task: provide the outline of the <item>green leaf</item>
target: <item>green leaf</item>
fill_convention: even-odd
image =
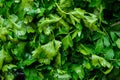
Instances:
[[[59,26],[59,30],[57,34],[56,33],[56,37],[58,35],[64,34],[68,34],[68,31],[63,27],[60,28]]]
[[[82,53],[84,55],[89,55],[93,53],[93,51],[89,48],[82,44],[80,44],[80,46],[78,48],[78,52]]]
[[[31,22],[32,22],[33,18],[34,17],[28,16],[26,16],[24,20],[24,23],[27,24]]]
[[[28,66],[35,62],[37,60],[33,58],[32,59],[28,59],[24,60],[22,65],[25,66],[25,65]]]
[[[43,30],[46,35],[50,35],[52,31],[52,30],[50,26],[48,26],[43,29],[45,30]]]
[[[83,63],[83,67],[88,68],[86,69],[91,69],[92,67],[89,61],[84,61]]]
[[[5,80],[13,80],[15,76],[11,73],[5,75]]]
[[[105,55],[104,53],[105,59],[111,60],[109,59],[113,59],[114,55],[114,53],[113,49],[109,48],[106,48],[105,51]]]
[[[23,19],[25,14],[27,14],[25,13],[29,11],[32,10],[32,7],[34,4],[32,0],[21,0],[21,2],[18,9],[17,8],[17,12],[20,18]]]
[[[2,26],[4,22],[4,20],[0,14],[0,26]]]
[[[40,63],[44,63],[49,64],[51,59],[52,61],[54,57],[58,54],[59,50],[59,49],[61,46],[61,42],[56,40],[52,40],[54,41],[51,41],[44,45],[40,46],[33,51],[32,54],[34,55],[31,55],[35,58],[38,58]]]
[[[58,22],[61,18],[57,15],[51,15],[53,14],[49,15],[49,18],[44,18],[40,19],[37,25],[38,25],[40,33],[41,31],[42,33],[43,28],[45,29],[47,29],[43,27],[46,27],[50,25],[50,24]]]
[[[105,74],[106,74],[110,73],[113,68],[113,66],[102,57],[100,57],[96,55],[92,55],[92,65],[96,66],[100,66],[100,65],[104,67],[105,69],[105,67],[109,68],[105,71],[104,70]]]
[[[55,77],[60,80],[62,79],[69,80],[71,77],[71,75],[67,73],[68,72],[63,70],[57,69],[57,74],[54,74]]]
[[[39,58],[39,56],[38,56],[42,51],[42,49],[40,45],[38,48],[37,48],[33,51],[32,52],[33,55],[31,55],[35,58]]]
[[[0,69],[2,69],[3,63],[6,63],[4,62],[9,63],[12,61],[12,57],[2,48],[0,51],[0,57],[1,55],[0,60]]]
[[[78,36],[79,38],[82,34],[82,30],[83,26],[82,25],[78,23],[78,24],[75,25],[76,29],[77,28],[73,34],[72,35],[72,39],[73,39]]]
[[[66,11],[70,9],[71,9],[71,8],[73,4],[73,0],[60,0],[60,4],[59,5],[62,10]]]
[[[4,41],[6,41],[6,34],[7,36],[9,32],[7,28],[5,27],[2,28],[1,26],[0,31],[1,31],[0,34],[0,39]]]
[[[75,16],[80,19],[84,18],[85,10],[83,10],[79,8],[75,8],[74,11],[69,12]]]
[[[90,25],[94,24],[97,20],[97,16],[93,14],[87,13],[89,14],[84,16],[84,17],[87,22],[91,24]]]
[[[26,80],[31,80],[35,79],[38,80],[42,80],[40,76],[39,76],[37,71],[33,68],[29,68],[31,69],[24,69],[25,77],[26,75]]]
[[[1,55],[0,60],[0,69],[2,69],[3,64],[5,57],[4,52],[3,54],[3,50],[0,51],[0,57]]]
[[[68,49],[68,47],[72,47],[73,46],[73,42],[71,36],[69,34],[63,38],[62,41],[64,50]]]
[[[117,39],[117,37],[115,33],[114,32],[110,32],[111,37],[113,41],[116,41]]]
[[[46,35],[41,33],[39,36],[40,42],[43,44],[47,43],[48,41],[49,43],[49,37]]]
[[[2,69],[3,72],[7,72],[12,69],[15,68],[17,68],[17,66],[12,64],[6,64],[8,65],[4,65]]]
[[[43,51],[44,55],[45,53],[47,57],[49,59],[51,59],[55,56],[56,56],[58,51],[61,46],[61,42],[56,40],[54,41],[52,41],[42,46],[41,47]]]
[[[99,61],[99,56],[93,55],[92,56],[92,65],[96,66],[100,66]]]
[[[12,22],[16,22],[18,20],[18,16],[17,16],[14,14],[13,14],[9,16],[9,18]]]
[[[61,54],[59,52],[56,57],[55,62],[56,62],[55,65],[56,66],[60,67],[61,65]]]
[[[43,16],[45,11],[45,8],[40,8],[40,12],[38,16],[39,17]]]
[[[22,59],[22,58],[24,55],[24,51],[26,43],[22,42],[20,44],[19,42],[15,48],[14,48],[12,53],[18,58],[16,59]]]
[[[85,75],[83,67],[80,65],[73,65],[72,68],[73,71],[78,75],[80,80],[83,80]]]
[[[77,36],[80,37],[82,33],[82,31],[76,30],[75,31],[72,35],[72,39],[76,38]]]
[[[80,20],[71,14],[70,13],[70,18],[73,25],[75,25],[75,22],[80,23]]]
[[[72,15],[70,15],[70,18],[73,25],[75,25],[75,21],[74,18],[76,18]]]
[[[80,25],[79,23],[74,26],[80,31],[82,31],[83,27],[81,23]]]
[[[36,31],[30,26],[28,26],[27,29],[27,33],[34,33]]]
[[[59,22],[60,25],[64,27],[64,29],[68,32],[70,28],[68,23],[66,22],[65,22],[62,18]]]
[[[118,48],[120,48],[120,39],[118,38],[116,42]]]
[[[110,68],[105,71],[103,71],[104,74],[108,74],[112,71],[113,67],[112,65]]]
[[[97,7],[101,4],[102,0],[91,0],[90,5],[89,3],[89,7]]]
[[[95,67],[96,66],[99,64],[100,61],[100,64],[104,67],[108,67],[108,68],[112,65],[103,58],[96,55],[92,55],[92,63]]]
[[[100,32],[101,33],[103,32],[101,31],[100,30],[96,24],[95,24],[97,21],[97,16],[93,14],[88,13],[88,15],[85,15],[83,19],[85,26],[91,30]]]
[[[104,37],[103,40],[105,46],[108,47],[110,46],[110,42],[108,37]]]
[[[98,54],[99,53],[104,49],[103,40],[102,39],[98,39],[96,43],[95,50]]]

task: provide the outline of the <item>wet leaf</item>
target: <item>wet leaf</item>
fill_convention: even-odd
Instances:
[[[65,50],[69,47],[72,47],[73,45],[72,39],[70,35],[66,35],[68,36],[65,36],[62,40],[64,50]]]

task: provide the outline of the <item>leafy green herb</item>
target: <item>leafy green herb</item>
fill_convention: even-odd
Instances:
[[[103,0],[0,0],[0,80],[16,80],[18,76],[20,80],[79,80],[116,80],[116,77],[120,75],[120,70],[119,72],[120,64],[120,9],[119,4],[120,6],[120,0],[107,0],[109,1]]]

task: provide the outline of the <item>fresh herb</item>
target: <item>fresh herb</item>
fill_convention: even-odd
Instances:
[[[120,75],[120,29],[120,0],[107,0],[109,1],[103,0],[0,0],[0,80],[112,80],[119,79],[116,77]]]

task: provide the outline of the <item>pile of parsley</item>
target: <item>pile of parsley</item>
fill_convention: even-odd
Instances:
[[[0,0],[0,80],[115,80],[120,74],[120,0]]]

